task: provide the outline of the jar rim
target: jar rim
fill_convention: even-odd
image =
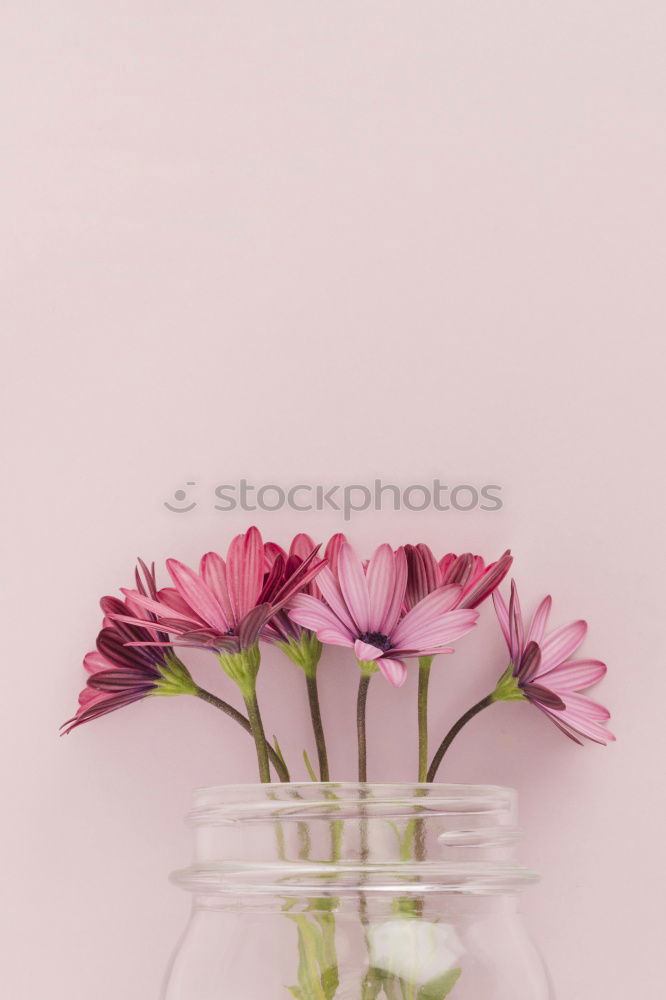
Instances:
[[[517,792],[510,787],[489,784],[411,783],[382,782],[376,783],[342,782],[290,782],[275,784],[241,783],[200,787],[194,791],[194,804],[187,817],[188,825],[197,826],[206,824],[231,823],[245,819],[273,821],[278,815],[304,820],[316,818],[334,807],[339,815],[341,810],[362,808],[364,812],[377,816],[386,812],[394,815],[413,814],[415,807],[431,816],[462,812],[473,814],[492,812],[506,815],[508,822],[515,822]]]

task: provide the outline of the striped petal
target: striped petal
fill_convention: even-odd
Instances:
[[[527,636],[526,643],[533,641],[541,645],[546,629],[548,619],[552,605],[552,598],[548,595],[542,601],[537,608],[532,619]]]
[[[181,598],[180,604],[181,610],[171,607],[166,608],[165,603],[161,600],[154,600],[141,594],[136,591],[121,588],[121,592],[134,604],[156,614],[159,618],[166,617],[178,619],[184,622],[191,622],[193,619],[192,610],[187,603]],[[144,626],[147,624],[145,620],[143,622]],[[164,591],[160,591],[160,598],[163,592]]]
[[[596,660],[581,660],[577,661],[568,661],[539,676],[539,680],[550,685],[555,690],[562,693],[571,692],[586,689],[599,681],[607,673],[607,667],[603,662]]]
[[[342,533],[337,533],[331,537],[326,546],[325,552],[325,556],[333,574],[337,576],[338,568],[339,555],[342,545],[347,544],[346,536]]]
[[[318,633],[322,629],[330,628],[338,631],[345,635],[352,644],[354,636],[352,632],[337,616],[334,611],[323,602],[308,594],[298,594],[293,598],[288,610],[289,617],[298,624]]]
[[[379,628],[380,633],[391,635],[402,613],[408,579],[408,565],[404,547],[399,547],[394,554],[395,581],[393,594],[386,611],[385,617]]]
[[[322,643],[332,645],[339,645],[347,647],[353,647],[354,643],[353,637],[342,625],[338,624],[336,628],[330,627],[320,628],[317,632],[317,637]]]
[[[229,547],[226,567],[229,596],[235,623],[239,622],[257,603],[262,588],[264,571],[264,549],[261,535],[256,527],[252,527],[244,534],[240,534],[233,539]]]
[[[168,559],[167,568],[177,589],[181,596],[186,602],[204,622],[223,633],[227,631],[229,627],[219,604],[207,585],[188,567],[174,559]],[[181,616],[175,615],[176,619]]]
[[[515,581],[511,581],[511,594],[509,608],[509,630],[510,652],[512,660],[514,664],[518,662],[521,656],[524,645],[524,629],[522,613],[519,598]]]
[[[407,675],[407,669],[406,665],[402,660],[385,657],[381,657],[377,662],[378,667],[385,678],[395,687],[401,687],[405,682]]]
[[[233,611],[230,603],[225,562],[217,552],[208,552],[202,558],[200,566],[201,576],[219,604],[228,630],[234,625]]]
[[[383,650],[375,646],[357,639],[354,644],[354,649],[357,659],[363,661],[372,661],[377,659],[382,656]]]
[[[348,609],[360,633],[369,632],[370,614],[370,603],[365,573],[360,558],[351,545],[345,543],[340,547],[338,567],[338,577],[342,593]]]
[[[508,608],[504,599],[499,591],[494,591],[492,595],[493,602],[497,618],[508,648],[511,651]]]
[[[380,631],[390,607],[395,590],[395,558],[391,546],[385,543],[379,546],[370,559],[367,570],[366,578],[370,609],[369,614],[369,626],[368,631]]]
[[[540,645],[542,655],[540,672],[541,676],[552,668],[557,666],[570,657],[580,645],[585,637],[587,629],[587,625],[585,621],[580,620],[575,622],[562,626],[551,633]]]
[[[325,566],[318,574],[317,583],[325,601],[344,625],[351,633],[358,634],[359,630],[353,620],[344,598],[337,579],[329,567]]]
[[[498,560],[484,571],[478,580],[474,580],[473,584],[461,602],[461,607],[468,608],[475,608],[494,592],[505,577],[514,561],[509,549]],[[472,580],[483,564],[481,559],[480,563],[475,562]]]
[[[437,622],[456,605],[462,592],[462,588],[454,585],[446,585],[429,594],[405,615],[391,635],[394,645],[408,646],[417,645],[423,629]],[[472,615],[474,621],[477,616],[477,612],[463,612]]]

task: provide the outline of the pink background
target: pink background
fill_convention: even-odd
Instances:
[[[657,0],[338,2],[15,0],[1,14],[4,323],[13,336],[5,366],[5,602],[3,736],[5,994],[27,1000],[145,1000],[156,997],[164,965],[187,916],[187,898],[167,883],[167,874],[189,856],[182,820],[193,786],[255,777],[248,738],[206,705],[187,699],[155,699],[58,740],[57,725],[71,714],[98,623],[97,597],[128,582],[134,556],[195,558],[255,520],[267,536],[283,540],[300,527],[321,538],[344,526],[338,514],[223,514],[202,503],[191,514],[171,514],[162,506],[187,479],[210,487],[245,476],[259,482],[442,481],[502,484],[502,512],[358,514],[347,533],[368,552],[379,541],[426,540],[441,552],[475,547],[490,558],[510,544],[527,606],[551,590],[558,623],[583,615],[591,623],[586,652],[607,659],[611,673],[598,694],[613,709],[617,746],[575,748],[526,705],[500,705],[472,724],[454,747],[442,779],[513,784],[522,793],[523,858],[545,876],[524,902],[562,1000],[655,996],[663,983],[663,774],[663,455],[653,444],[662,416],[666,14]],[[488,688],[504,665],[503,644],[487,608],[480,629],[435,669],[431,714],[438,733]],[[370,695],[371,777],[411,779],[414,772],[414,676],[400,693],[376,680]],[[287,662],[267,653],[260,684],[269,729],[279,732],[293,761],[309,738],[302,680]],[[331,753],[336,776],[353,777],[352,710],[355,665],[336,653],[321,666],[325,720],[342,731]],[[213,662],[198,662],[198,678],[236,699]]]

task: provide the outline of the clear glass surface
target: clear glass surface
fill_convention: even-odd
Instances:
[[[199,790],[188,820],[194,831],[195,848],[192,866],[173,875],[175,881],[194,895],[191,916],[166,977],[162,1000],[403,1000],[553,1000],[543,963],[525,930],[517,906],[517,891],[535,880],[534,874],[516,863],[516,793],[499,786],[310,784],[224,786]]]

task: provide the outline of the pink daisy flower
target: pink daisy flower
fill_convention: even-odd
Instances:
[[[315,632],[321,642],[352,647],[360,664],[378,668],[390,683],[400,687],[407,676],[404,659],[453,651],[447,644],[467,633],[475,624],[479,613],[470,609],[453,610],[459,604],[462,587],[449,585],[435,589],[405,613],[404,605],[408,574],[406,553],[402,547],[394,552],[389,544],[381,544],[365,566],[350,544],[343,540],[337,553],[337,566],[323,568],[316,579],[322,598],[300,593],[289,604],[289,616],[298,624]]]
[[[405,597],[405,602],[408,609],[413,607],[429,593],[448,584],[456,584],[461,588],[458,606],[464,608],[475,608],[489,596],[502,581],[508,572],[513,560],[510,550],[506,551],[496,562],[486,565],[480,556],[467,553],[460,555],[449,553],[438,561],[428,546],[422,543],[415,546],[409,545],[405,546],[408,568],[408,579]]]
[[[193,694],[198,690],[187,669],[169,645],[165,634],[152,626],[151,621],[143,621],[141,625],[131,624],[119,618],[139,614],[141,610],[130,598],[123,601],[111,596],[102,597],[100,604],[105,616],[102,629],[97,637],[96,650],[89,652],[84,659],[84,666],[89,675],[86,685],[79,695],[79,707],[74,717],[62,725],[63,732],[68,733],[78,726],[151,695]],[[145,576],[145,584],[136,572],[137,592],[142,595],[155,594],[154,571],[141,563]]]
[[[303,560],[294,561],[286,573],[282,554],[275,555],[270,571],[266,573],[264,546],[260,533],[255,526],[232,540],[225,560],[215,552],[204,554],[198,573],[175,559],[167,559],[167,569],[175,586],[162,589],[151,597],[132,590],[123,592],[142,613],[150,613],[162,631],[176,637],[172,644],[208,648],[221,652],[235,654],[253,647],[269,620],[284,607],[297,591],[306,586],[319,571],[324,561],[316,561],[317,547],[313,548]],[[140,617],[123,615],[120,620],[137,625],[146,624]]]
[[[579,736],[604,745],[616,737],[603,725],[610,717],[608,710],[579,692],[598,682],[608,670],[603,662],[590,659],[572,659],[586,635],[587,623],[581,620],[560,627],[546,634],[552,600],[549,595],[540,603],[527,629],[524,623],[516,586],[512,580],[509,608],[498,591],[493,594],[495,610],[511,656],[511,661],[492,696],[493,700],[527,700],[544,713],[568,737],[580,744]]]
[[[304,533],[298,533],[293,539],[287,553],[278,543],[268,542],[264,545],[265,567],[267,575],[273,574],[275,586],[278,590],[318,547],[310,536]],[[290,617],[284,605],[267,623],[261,637],[274,643],[300,643],[304,633],[312,635],[311,631],[301,626]],[[337,566],[337,555],[340,545],[346,540],[344,535],[334,535],[329,541],[324,552],[324,561],[319,565]],[[315,573],[300,591],[320,599],[322,595],[317,583],[317,577]],[[277,576],[274,571],[276,564],[280,566],[281,571]]]

